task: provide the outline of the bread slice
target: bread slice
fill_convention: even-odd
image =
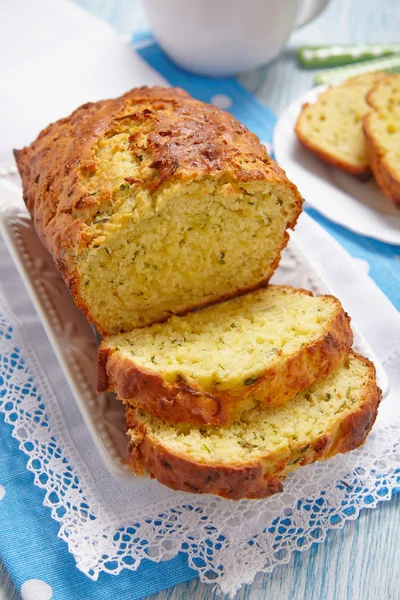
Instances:
[[[370,164],[375,178],[382,189],[394,205],[400,208],[400,74],[388,76],[380,79],[367,96],[367,101],[371,109],[364,118],[364,128],[367,144]]]
[[[288,241],[287,228],[293,228],[301,211],[302,199],[297,189],[268,155],[257,137],[227,112],[194,99],[180,88],[136,88],[121,97],[81,106],[72,115],[47,127],[30,146],[15,153],[23,185],[24,198],[41,240],[52,255],[78,305],[103,334],[110,334],[145,326],[257,287],[269,280],[278,265],[281,251]]]
[[[351,348],[353,337],[348,316],[337,299],[331,296],[313,297],[309,291],[273,285],[182,317],[173,317],[166,322],[104,339],[99,350],[99,391],[115,391],[124,402],[143,408],[169,421],[219,425],[230,422],[242,412],[260,403],[271,405],[282,404],[337,367]]]
[[[368,111],[368,105],[366,101],[366,94],[383,75],[380,73],[368,73],[350,79],[343,84],[331,87],[320,95],[315,103],[304,105],[296,123],[295,132],[300,142],[322,159],[338,168],[362,179],[367,178],[370,173],[370,168],[365,138],[363,131],[363,117]]]
[[[228,428],[201,428],[182,424],[176,425],[170,424],[140,409],[127,408],[128,444],[127,465],[136,473],[142,475],[147,473],[172,489],[195,493],[209,493],[236,500],[244,498],[262,498],[283,490],[282,482],[290,472],[306,464],[352,450],[363,443],[376,418],[381,392],[376,383],[374,366],[366,359],[351,352],[338,369],[326,378],[298,395],[284,406],[251,410]]]

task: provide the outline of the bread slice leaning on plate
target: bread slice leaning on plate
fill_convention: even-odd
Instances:
[[[365,137],[363,130],[363,118],[369,109],[366,98],[368,92],[382,76],[382,73],[368,73],[350,79],[339,85],[333,86],[321,94],[314,103],[304,105],[300,113],[295,126],[295,133],[302,144],[323,160],[344,171],[361,179],[367,178],[371,173]]]
[[[284,406],[252,409],[229,427],[211,428],[169,423],[141,409],[127,408],[128,466],[139,475],[149,474],[163,484],[173,489],[194,493],[210,493],[234,500],[262,498],[283,490],[282,482],[289,473],[304,465],[329,458],[336,454],[351,451],[363,443],[376,418],[381,392],[376,383],[374,365],[351,351],[341,365],[329,376],[298,395]]]
[[[319,379],[327,375],[339,365],[351,348],[353,337],[348,316],[337,299],[331,296],[313,296],[309,291],[272,285],[267,287],[184,316],[176,316],[163,323],[135,330],[129,333],[105,338],[100,346],[98,383],[99,391],[116,391],[121,400],[173,422],[220,425],[231,422],[241,414],[257,405],[278,405],[284,403]]]
[[[302,207],[302,199],[297,189],[268,155],[258,138],[227,112],[194,99],[180,88],[136,88],[119,98],[83,105],[68,117],[48,126],[30,146],[15,152],[18,168],[22,178],[24,198],[40,238],[53,257],[78,306],[103,335],[145,326],[257,287],[269,280],[278,265],[281,252],[288,240],[287,229],[294,227]]]
[[[394,205],[400,208],[400,74],[388,76],[380,79],[367,95],[367,101],[371,109],[364,118],[364,128],[367,144],[370,164],[376,180],[384,192]]]

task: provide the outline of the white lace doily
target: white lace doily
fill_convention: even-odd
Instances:
[[[13,436],[19,441],[21,450],[29,456],[28,469],[34,473],[36,485],[46,491],[44,502],[60,525],[60,537],[66,541],[79,569],[94,580],[103,571],[116,574],[125,568],[136,569],[143,558],[159,561],[171,558],[180,550],[187,552],[190,566],[198,571],[202,581],[215,583],[222,592],[233,595],[242,584],[251,582],[258,571],[270,572],[276,565],[289,562],[292,550],[305,550],[314,542],[323,541],[329,529],[342,527],[347,519],[356,519],[361,508],[375,507],[379,501],[390,499],[394,488],[400,487],[400,413],[395,401],[400,389],[399,321],[396,310],[377,326],[380,339],[387,328],[381,351],[374,345],[391,379],[391,392],[382,405],[377,422],[365,445],[360,449],[325,462],[304,467],[286,479],[284,492],[266,500],[233,502],[210,496],[198,496],[170,491],[156,482],[144,480],[132,486],[114,481],[99,461],[69,392],[36,316],[5,251],[0,247],[0,270],[5,294],[0,299],[0,408],[7,422],[13,425]],[[361,271],[347,258],[355,286],[365,285],[366,305],[371,302],[377,315],[380,295],[373,297],[371,283]],[[326,236],[327,252],[332,241]],[[388,306],[381,308],[387,316]]]

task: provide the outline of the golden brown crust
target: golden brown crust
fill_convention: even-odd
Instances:
[[[304,104],[296,122],[295,129],[296,136],[301,144],[316,155],[321,160],[332,165],[337,168],[363,181],[367,180],[371,174],[371,169],[369,165],[361,166],[351,165],[347,162],[325,151],[315,144],[304,135],[303,134],[300,127],[300,123],[309,104],[309,103]]]
[[[368,114],[364,119],[364,129],[367,145],[371,168],[375,179],[384,193],[397,208],[400,208],[400,180],[390,172],[390,171],[386,166],[384,160],[384,156],[379,146],[374,139],[369,123],[370,119]]]
[[[359,447],[365,440],[375,421],[381,397],[381,390],[377,387],[375,379],[375,369],[372,363],[365,358],[359,357],[368,368],[362,403],[357,410],[340,418],[331,429],[324,432],[303,451],[283,458],[270,456],[256,459],[250,463],[233,467],[222,465],[207,465],[175,455],[152,441],[141,424],[137,424],[134,409],[127,408],[127,428],[135,431],[136,440],[128,442],[127,455],[127,463],[133,472],[142,475],[147,472],[163,484],[173,489],[194,493],[210,493],[234,500],[245,498],[254,499],[266,497],[283,490],[282,482],[290,472],[306,464],[327,459],[339,453],[344,453]],[[268,469],[264,464],[268,461]]]
[[[139,159],[144,149],[149,159],[144,167],[133,177],[124,177],[130,184],[154,193],[171,180],[178,181],[199,180],[203,177],[228,178],[244,183],[258,181],[286,186],[293,194],[295,207],[286,227],[293,228],[301,211],[302,200],[296,188],[269,156],[257,137],[227,112],[196,100],[179,88],[143,87],[132,90],[119,98],[85,104],[76,110],[68,117],[48,126],[29,147],[14,152],[22,180],[24,199],[41,240],[52,256],[78,306],[93,323],[90,308],[80,299],[77,257],[92,242],[87,227],[92,223],[95,214],[110,207],[114,201],[108,184],[93,193],[88,182],[98,176],[99,167],[96,161],[96,151],[100,140],[114,131],[122,120],[138,126],[130,137],[130,151]],[[286,234],[282,249],[289,238]],[[97,322],[100,331],[106,333]]]
[[[345,313],[338,300],[334,299],[337,305],[336,309],[324,332],[309,345],[305,345],[290,357],[283,359],[279,356],[273,365],[269,366],[253,385],[242,386],[235,390],[220,391],[216,387],[209,393],[185,381],[171,384],[164,381],[163,376],[155,371],[147,370],[134,363],[134,358],[122,357],[118,351],[100,346],[98,356],[98,392],[115,391],[123,402],[144,409],[163,419],[173,422],[183,422],[200,425],[223,425],[231,422],[242,412],[258,402],[251,397],[263,398],[264,403],[271,406],[283,404],[316,381],[328,375],[340,364],[351,348],[353,339],[349,316]],[[304,291],[290,289],[296,293],[304,293]],[[272,286],[282,288],[286,286]]]
[[[234,500],[263,498],[283,490],[282,483],[277,475],[264,475],[261,463],[239,468],[219,467],[199,464],[174,455],[163,448],[154,445],[145,435],[143,441],[138,447],[128,444],[127,465],[136,474],[143,475],[148,472],[151,478],[155,478],[161,483],[177,491],[183,491],[191,493],[210,493]]]
[[[378,140],[374,136],[371,125],[371,120],[373,117],[373,112],[369,112],[364,118],[363,123],[364,133],[366,138],[369,160],[374,177],[384,193],[397,208],[400,208],[400,179],[399,174],[393,173],[386,163],[385,158],[385,152]],[[374,109],[373,96],[377,88],[382,81],[379,81],[368,93],[366,98],[372,109]]]

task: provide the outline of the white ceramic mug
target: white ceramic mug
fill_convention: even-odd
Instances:
[[[235,75],[241,72],[258,67],[269,62],[279,54],[293,30],[316,17],[328,4],[330,0],[143,0],[143,5],[154,36],[170,58],[184,69],[203,75],[218,77]]]

